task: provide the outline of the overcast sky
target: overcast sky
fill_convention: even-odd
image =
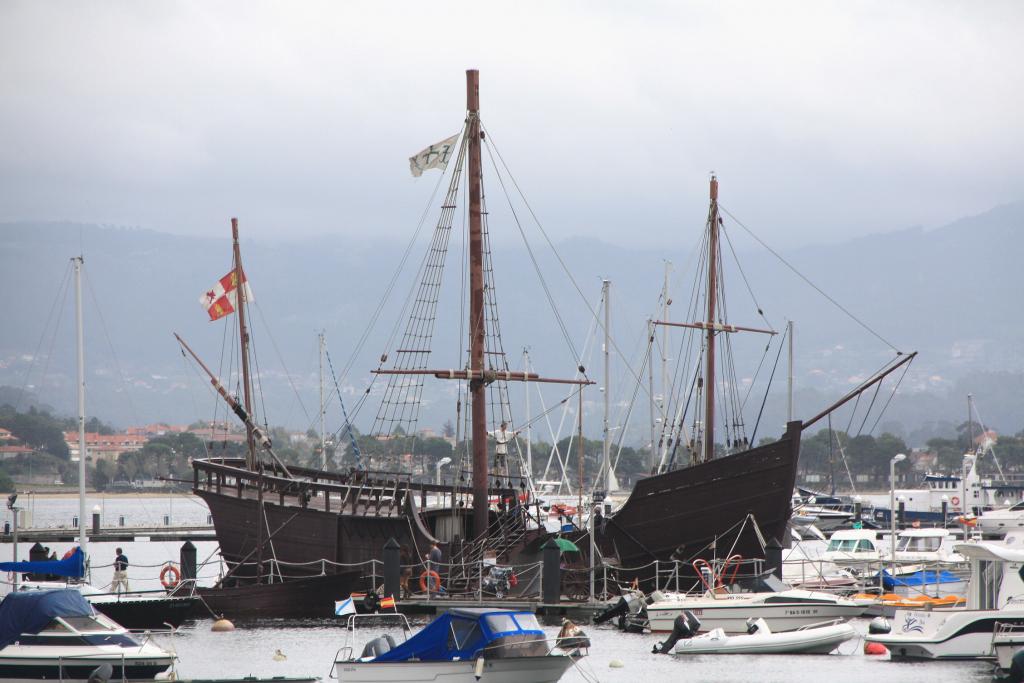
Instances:
[[[788,246],[916,225],[933,226],[1024,197],[1024,2],[472,2],[49,2],[4,0],[0,10],[0,220],[68,220],[138,226],[178,233],[224,235],[229,216],[239,216],[249,237],[287,239],[333,233],[360,239],[405,239],[413,230],[437,176],[410,177],[407,157],[461,129],[465,103],[464,69],[481,69],[482,119],[526,194],[553,237],[588,235],[616,243],[667,244],[702,227],[709,170],[722,179],[722,203],[776,245]]]

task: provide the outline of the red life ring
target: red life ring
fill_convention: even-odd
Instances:
[[[176,587],[180,581],[180,571],[172,564],[165,565],[160,574],[160,581],[164,588],[170,590]]]
[[[959,505],[960,504],[960,500],[957,496],[953,496],[950,502],[955,506]]]
[[[426,570],[420,575],[419,582],[419,586],[422,591],[427,592],[427,576],[433,576],[435,584],[434,592],[437,592],[440,588],[440,576],[436,571],[430,570]]]

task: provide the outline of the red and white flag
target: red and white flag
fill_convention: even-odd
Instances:
[[[234,312],[237,304],[237,282],[236,271],[232,270],[218,281],[213,287],[201,296],[200,303],[208,313],[211,321],[217,320]],[[243,270],[242,277],[244,289],[244,298],[247,303],[254,300],[252,292]]]

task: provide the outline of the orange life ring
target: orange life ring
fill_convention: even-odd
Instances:
[[[436,587],[433,592],[437,592],[440,588],[440,576],[435,570],[426,570],[419,576],[419,586],[422,591],[427,592],[427,577],[431,575],[434,579]]]
[[[180,581],[180,571],[172,564],[166,564],[163,568],[160,574],[160,582],[164,588],[170,590],[176,587]]]
[[[957,496],[953,496],[950,502],[955,506],[959,505],[960,504],[960,500]]]

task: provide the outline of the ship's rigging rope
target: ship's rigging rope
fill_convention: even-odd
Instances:
[[[349,438],[354,458],[354,462],[357,469],[361,469],[363,466],[361,454],[357,441],[353,432],[353,428],[344,404],[340,387],[329,352],[326,348],[325,344],[324,352],[338,399],[344,420],[342,429]],[[322,460],[326,463],[326,457]]]
[[[856,323],[899,355],[903,352],[859,318],[819,287],[776,251],[760,238],[750,229],[724,207],[719,204],[720,210],[728,216],[764,248],[801,279]]]
[[[46,360],[41,378],[45,378],[47,373],[50,361],[53,356],[53,349],[66,301],[71,279],[72,267],[70,259],[65,268],[64,274],[52,303],[35,349],[30,359],[21,388],[15,401],[15,410],[20,411],[21,405],[27,394],[26,392],[31,379],[32,371],[39,357],[39,353],[52,321],[55,325],[53,335],[50,339],[50,347],[46,356]],[[60,303],[60,308],[55,319],[54,315]]]

